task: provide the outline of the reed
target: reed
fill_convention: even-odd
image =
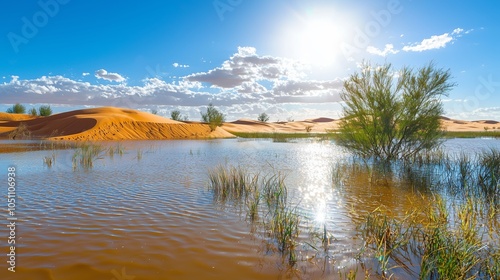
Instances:
[[[109,147],[107,152],[110,158],[111,158],[115,157],[113,156],[117,154],[122,157],[125,151],[125,147],[120,143],[117,143],[115,146],[111,146]]]
[[[486,232],[497,231],[493,228],[484,229],[484,225],[493,223],[492,218],[485,214],[485,205],[481,201],[471,198],[461,204],[451,205],[437,195],[432,197],[429,205],[419,208],[401,218],[391,217],[377,210],[367,216],[360,228],[360,232],[365,241],[365,248],[374,254],[384,277],[391,277],[391,268],[407,268],[408,274],[421,279],[496,279],[500,276],[498,263],[500,251],[498,240],[499,235],[495,233],[488,238]],[[409,269],[414,266],[419,268],[416,270]]]
[[[46,156],[43,158],[43,162],[47,167],[51,168],[52,166],[55,162],[56,156],[54,152],[51,156]]]
[[[93,143],[81,143],[75,151],[72,158],[73,168],[74,170],[79,166],[85,168],[83,169],[88,169],[92,168],[95,160],[102,158],[102,153],[104,152],[104,148],[100,145]]]
[[[224,202],[229,199],[237,201],[241,201],[242,199],[247,197],[250,192],[257,189],[256,185],[259,177],[258,174],[252,175],[247,174],[245,170],[240,167],[225,167],[220,165],[209,171],[209,189],[213,191],[215,199],[220,202]]]
[[[276,174],[262,180],[262,188],[263,198],[266,203],[267,208],[271,211],[274,211],[280,208],[284,208],[287,204],[288,190],[284,182],[285,178],[282,174]]]
[[[144,151],[143,153],[143,150],[139,149],[138,148],[136,158],[139,162],[142,158],[143,156]]]
[[[297,256],[296,249],[298,242],[297,242],[300,232],[299,227],[300,221],[300,217],[297,212],[296,208],[291,209],[287,207],[280,207],[273,212],[270,220],[266,225],[269,235],[276,241],[278,250],[282,256],[286,256],[290,266],[297,264]]]
[[[271,239],[271,244],[275,245],[278,252],[287,259],[289,265],[292,266],[297,262],[297,257],[296,248],[298,243],[300,216],[295,208],[290,208],[287,198],[288,194],[287,188],[284,182],[285,177],[280,173],[269,176],[260,177],[260,174],[251,174],[241,167],[225,167],[220,165],[209,171],[209,188],[213,193],[215,202],[224,203],[231,201],[237,204],[245,203],[246,215],[254,225],[262,211],[264,220],[260,224]],[[265,201],[263,205],[259,202]]]

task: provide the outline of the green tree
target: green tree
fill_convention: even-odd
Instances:
[[[39,115],[42,116],[50,116],[52,114],[52,110],[50,106],[51,105],[42,105],[41,107],[40,105],[38,112],[39,110]]]
[[[258,120],[258,121],[262,122],[266,122],[269,121],[269,116],[264,112],[260,114],[259,113]]]
[[[203,122],[208,123],[209,126],[212,132],[213,131],[218,127],[216,126],[222,126],[222,125],[225,121],[225,115],[217,110],[213,105],[214,104],[210,103],[207,108],[207,109],[206,113],[201,113],[202,119]]]
[[[182,116],[181,112],[179,110],[175,110],[171,112],[171,118],[172,120],[181,121],[188,121],[188,117],[186,116]]]
[[[32,116],[38,116],[38,112],[37,112],[36,108],[32,108],[29,110],[29,114]]]
[[[180,121],[181,119],[181,112],[179,110],[175,110],[171,112],[171,119],[173,120]]]
[[[24,105],[17,103],[10,108],[8,108],[6,112],[9,113],[24,114],[26,111],[26,109]]]
[[[345,104],[343,108],[343,118],[340,124],[340,134],[338,143],[359,156],[384,160],[403,159],[410,159],[422,151],[432,149],[439,145],[442,134],[441,128],[440,117],[443,113],[443,106],[440,98],[448,93],[455,84],[450,82],[450,70],[436,69],[433,63],[416,70],[406,67],[396,73],[392,72],[390,64],[374,67],[365,63],[361,72],[351,75],[344,83],[344,87],[341,97]]]

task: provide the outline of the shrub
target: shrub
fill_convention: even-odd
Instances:
[[[209,126],[212,132],[213,131],[218,127],[216,126],[222,126],[222,125],[225,121],[225,115],[217,110],[213,105],[211,102],[208,106],[206,113],[201,113],[202,119],[203,122],[208,123]]]
[[[26,111],[26,109],[24,105],[17,103],[10,108],[8,108],[6,112],[9,113],[24,114]]]
[[[345,104],[343,111],[344,117],[341,122],[339,144],[358,155],[367,158],[371,157],[384,160],[401,159],[408,159],[425,150],[429,150],[438,146],[442,135],[440,117],[443,112],[442,104],[440,97],[446,94],[455,85],[449,82],[450,76],[449,70],[436,69],[432,63],[415,71],[406,67],[399,71],[397,81],[393,82],[394,76],[390,64],[375,67],[365,64],[362,72],[351,75],[344,83],[344,87],[341,97]]]
[[[52,108],[51,110],[50,105],[43,105],[39,107],[39,115],[42,116],[50,116],[52,113]]]
[[[186,116],[182,116],[181,112],[179,110],[175,110],[171,112],[171,119],[177,121],[188,121],[188,117]]]
[[[266,122],[269,121],[269,116],[264,112],[265,113],[261,113],[258,117],[258,121],[262,122]]]
[[[38,113],[36,109],[35,108],[31,108],[29,112],[30,115],[33,116],[38,116]]]

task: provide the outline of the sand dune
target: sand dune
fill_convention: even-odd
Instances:
[[[232,122],[226,123],[223,125],[223,129],[229,132],[249,132],[274,133],[272,132],[281,133],[302,133],[306,132],[319,133],[325,133],[332,130],[338,129],[338,122],[333,119],[323,118],[317,118],[319,119],[289,122],[260,122],[255,120],[243,119]]]
[[[491,131],[500,130],[500,123],[496,121],[491,120],[469,121],[458,120],[450,119],[441,119],[443,127],[446,131],[483,131],[487,130]]]
[[[19,118],[18,120],[4,121],[0,123],[0,138],[6,138],[22,124],[26,126],[31,138],[38,138],[60,140],[100,140],[163,139],[208,138],[219,138],[234,137],[231,134],[219,128],[212,132],[207,124],[197,123],[183,123],[155,115],[135,110],[110,107],[79,110],[58,114],[47,117],[43,117],[32,119],[27,119]]]
[[[324,117],[292,122],[261,122],[249,119],[243,119],[226,123],[211,133],[209,126],[199,122],[180,122],[159,116],[135,110],[110,107],[97,108],[72,111],[53,115],[48,117],[33,117],[29,115],[0,113],[0,139],[7,139],[17,133],[15,139],[26,138],[64,140],[125,140],[170,139],[225,138],[234,137],[231,133],[243,132],[258,133],[302,133],[306,132],[317,133],[324,133],[338,129],[339,120]],[[448,131],[469,131],[500,130],[500,123],[492,120],[467,121],[457,120],[441,117],[443,128]],[[20,126],[25,128],[24,131],[19,130]]]

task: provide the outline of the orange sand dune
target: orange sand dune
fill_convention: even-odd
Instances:
[[[325,133],[332,130],[338,129],[338,121],[326,118],[320,118],[318,119],[301,121],[287,122],[260,122],[255,120],[243,119],[232,122],[226,123],[223,126],[224,130],[231,132],[236,132],[267,133],[301,133],[305,132],[320,133]]]
[[[224,124],[223,128],[228,131],[238,133],[238,132],[267,133],[277,132],[278,133],[298,133],[308,131],[314,133],[323,133],[334,130],[339,129],[339,120],[327,118],[317,118],[303,121],[271,123],[265,123],[253,120],[244,119],[229,123]],[[491,120],[469,121],[456,120],[443,117],[441,118],[442,128],[447,131],[485,131],[485,129],[491,131],[500,130],[500,122]]]
[[[0,113],[0,139],[5,139],[20,126],[25,126],[31,138],[42,139],[67,140],[125,140],[214,138],[222,138],[235,137],[230,132],[265,133],[302,133],[306,132],[323,133],[338,129],[339,125],[339,120],[328,118],[320,118],[290,122],[261,122],[249,119],[243,119],[226,123],[212,132],[206,124],[195,122],[180,122],[159,116],[135,110],[110,107],[79,110],[62,113],[46,117],[33,117],[28,115]],[[453,120],[442,116],[441,121],[444,129],[448,131],[469,131],[500,130],[500,123],[492,120],[469,121]]]
[[[492,131],[500,130],[500,123],[496,121],[490,120],[470,121],[456,120],[452,119],[442,118],[441,122],[443,127],[447,131],[483,131],[487,130]]]
[[[20,121],[32,119],[37,118],[29,115],[23,114],[15,114],[0,112],[0,124],[7,121]]]
[[[8,138],[10,133],[22,124],[25,124],[32,138],[39,138],[59,140],[107,140],[174,139],[197,138],[221,138],[234,137],[233,135],[219,128],[212,132],[207,124],[197,123],[184,123],[175,121],[155,115],[135,110],[110,107],[104,107],[102,108],[86,109],[62,113],[46,117],[42,117],[34,119],[26,119],[20,118],[16,120],[0,122],[0,138]]]

